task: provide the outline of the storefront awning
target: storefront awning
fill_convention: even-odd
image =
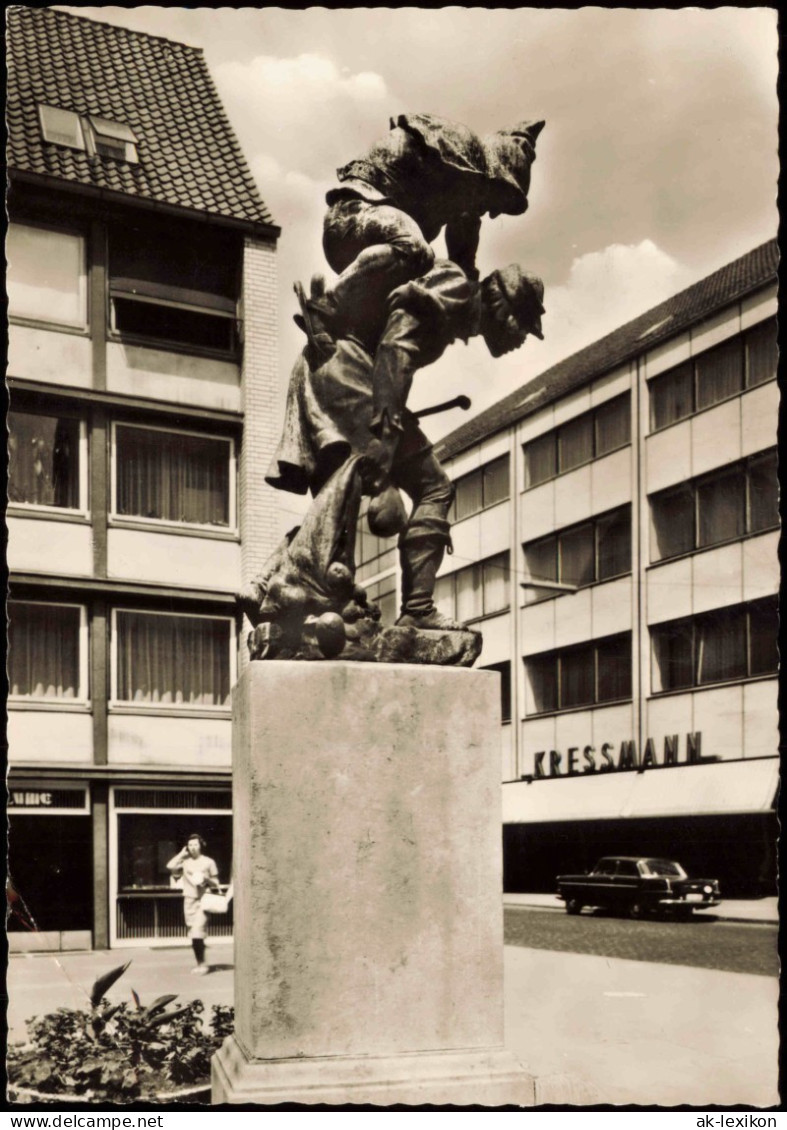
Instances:
[[[634,771],[601,773],[506,783],[503,787],[503,823],[548,823],[570,821],[767,812],[773,807],[778,786],[779,764],[777,757],[745,761],[723,762]]]

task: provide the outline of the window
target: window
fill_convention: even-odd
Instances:
[[[8,601],[9,632],[9,694],[11,699],[47,702],[54,701],[86,702],[87,697],[87,627],[86,608],[77,605]]]
[[[75,112],[39,103],[38,109],[41,129],[44,141],[84,151],[86,147],[80,116]]]
[[[524,445],[526,490],[627,445],[630,441],[630,394],[626,393],[604,403],[591,412],[582,415]]]
[[[84,237],[74,233],[10,222],[8,229],[6,251],[8,264],[7,285],[10,316],[18,318],[75,328],[84,328],[87,323],[87,297]]]
[[[163,706],[217,709],[229,708],[233,669],[234,625],[230,618],[117,610],[114,615],[113,650],[113,702],[143,706]]]
[[[137,518],[151,521],[228,529],[234,527],[234,451],[232,440],[183,432],[117,424],[114,429],[115,477],[115,517]]]
[[[438,579],[434,595],[435,603],[441,612],[450,617],[464,623],[505,610],[509,607],[509,553],[504,552]]]
[[[366,590],[369,600],[379,606],[381,613],[381,621],[383,625],[389,626],[393,624],[397,618],[396,589],[396,576],[392,575],[366,586]]]
[[[777,527],[779,522],[778,501],[777,454],[775,449],[655,495],[651,499],[652,527],[651,561],[656,562]]]
[[[776,319],[770,319],[757,325],[747,332],[744,339],[746,358],[746,387],[751,388],[776,378],[778,359]]]
[[[616,636],[527,658],[525,665],[530,690],[529,715],[631,699],[631,633],[624,633]]]
[[[165,866],[182,848],[192,832],[197,831],[208,842],[205,854],[216,862],[220,882],[225,885],[230,878],[232,861],[232,816],[190,810],[186,812],[149,812],[117,813],[117,832],[118,888],[120,892],[172,889],[171,874]],[[149,793],[151,807],[156,793]]]
[[[96,116],[80,116],[77,112],[39,103],[38,108],[41,132],[45,142],[84,151],[91,157],[108,157],[136,164],[138,158],[136,144],[138,140],[134,132],[128,125]]]
[[[542,580],[582,587],[629,573],[631,569],[631,529],[630,506],[624,506],[583,523],[524,545],[525,562],[528,575],[533,581]],[[534,586],[524,588],[526,605],[557,595],[553,588]]]
[[[357,528],[355,550],[357,564],[356,579],[359,583],[368,578],[395,568],[397,539],[376,537],[368,528],[367,515],[368,506],[365,501],[360,512]]]
[[[87,491],[86,434],[84,424],[72,417],[11,410],[8,414],[8,445],[9,467],[8,499],[11,505],[85,512]]]
[[[777,332],[775,319],[768,319],[742,334],[731,338],[653,379],[650,384],[651,431],[656,431],[695,413],[776,377],[777,355]]]
[[[109,157],[130,163],[136,163],[138,159],[136,144],[138,139],[128,125],[99,117],[90,116],[88,120],[92,129],[94,147],[98,156]]]
[[[511,665],[510,661],[505,661],[500,663],[488,665],[479,669],[498,672],[500,676],[501,708],[501,723],[509,723],[511,720]]]
[[[509,498],[509,456],[505,455],[457,479],[454,484],[456,493],[449,515],[451,522],[459,521]]]
[[[166,229],[134,227],[130,224],[111,228],[109,234],[109,275],[111,330],[115,335],[224,354],[234,354],[238,343],[237,302],[239,297],[242,247],[235,236],[177,226],[173,223]]]
[[[776,597],[722,609],[691,618],[686,618],[651,627],[653,654],[653,684],[655,692],[682,689],[776,673],[778,665],[778,617]]]

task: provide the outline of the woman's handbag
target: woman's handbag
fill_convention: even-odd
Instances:
[[[214,914],[226,914],[233,896],[233,887],[231,883],[224,895],[213,891],[207,891],[203,893],[200,899],[200,903],[201,909],[207,913]]]

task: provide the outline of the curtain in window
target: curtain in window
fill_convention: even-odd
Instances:
[[[483,615],[482,577],[481,564],[460,570],[455,574],[456,592],[456,614],[458,619],[463,622],[479,617]]]
[[[6,254],[8,265],[7,287],[10,314],[39,321],[72,326],[83,326],[86,321],[86,294],[83,238],[75,234],[11,223],[7,233]]]
[[[565,652],[559,656],[560,678],[560,707],[565,708],[593,703],[595,694],[594,648],[591,646]]]
[[[435,587],[433,598],[436,608],[444,615],[452,619],[456,618],[456,610],[454,596],[454,578],[451,574],[437,580]]]
[[[12,601],[8,603],[9,619],[9,691],[12,696],[36,698],[71,699],[79,697],[79,644],[80,608],[41,604],[29,604]]]
[[[555,655],[537,657],[527,660],[525,665],[530,688],[531,704],[530,713],[540,713],[554,710],[558,707],[557,685],[557,659]]]
[[[749,666],[748,673],[752,676],[777,673],[779,660],[778,651],[778,604],[776,598],[760,601],[748,608],[749,630]]]
[[[509,555],[504,553],[482,562],[483,608],[485,614],[501,611],[509,606]]]
[[[736,337],[700,355],[695,359],[697,390],[697,411],[710,406],[740,391],[743,384],[743,357],[742,338]]]
[[[777,461],[777,453],[773,451],[762,457],[751,461],[748,471],[749,507],[749,532],[754,533],[759,531],[777,527],[779,523]]]
[[[746,628],[744,611],[740,608],[733,608],[699,619],[695,624],[696,670],[696,681],[698,685],[744,677],[746,673]]]
[[[597,563],[597,577],[599,581],[625,574],[631,571],[631,528],[630,507],[626,507],[596,520]]]
[[[690,361],[659,376],[650,383],[649,390],[650,396],[651,430],[656,431],[688,416],[693,412],[693,368]]]
[[[482,507],[482,478],[480,469],[462,478],[456,482],[456,520],[460,520],[480,511]]]
[[[653,672],[654,690],[663,691],[691,686],[694,682],[693,655],[693,634],[691,622],[687,620],[651,628],[651,635],[653,646],[654,668]]]
[[[599,457],[608,452],[616,450],[630,442],[631,425],[630,416],[630,396],[627,394],[599,407],[595,413],[595,456]]]
[[[751,330],[745,335],[746,363],[746,387],[750,388],[776,378],[778,358],[776,319],[770,319]]]
[[[483,484],[483,504],[485,508],[493,505],[508,498],[510,493],[509,484],[509,458],[507,455],[488,464],[482,468]]]
[[[117,514],[188,523],[227,526],[229,522],[229,445],[225,441],[196,436],[150,431],[127,427],[117,427]]]
[[[631,638],[629,634],[597,644],[597,702],[605,702],[630,698],[632,691],[631,664]]]
[[[699,484],[696,489],[698,512],[698,546],[703,547],[713,545],[731,539],[743,536],[745,529],[745,477],[742,469],[738,468]]]
[[[651,561],[655,562],[695,550],[695,506],[694,493],[690,486],[684,485],[678,489],[651,498],[652,528]]]
[[[79,505],[79,422],[74,419],[64,419],[30,413],[11,411],[8,415],[9,488],[8,497],[11,502],[76,509]]]
[[[524,447],[525,455],[527,487],[531,487],[555,477],[557,468],[556,463],[556,435],[554,431],[546,434],[530,442]]]
[[[563,533],[559,536],[559,581],[580,586],[590,584],[596,579],[595,570],[595,553],[593,525],[590,523]]]
[[[586,414],[562,426],[558,433],[558,466],[561,473],[588,462],[593,458],[593,420],[591,414]]]
[[[224,706],[229,705],[230,685],[230,626],[227,620],[130,612],[117,612],[117,695],[119,701],[167,705]]]
[[[550,537],[524,546],[526,570],[529,578],[534,580],[539,579],[553,581],[558,581],[557,540],[555,536]],[[524,588],[525,603],[532,603],[548,597],[554,596],[555,590],[534,587]]]

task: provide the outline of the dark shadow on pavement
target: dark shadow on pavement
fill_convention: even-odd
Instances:
[[[211,964],[209,967],[209,973],[212,973],[224,971],[230,971],[234,970],[234,964]]]

